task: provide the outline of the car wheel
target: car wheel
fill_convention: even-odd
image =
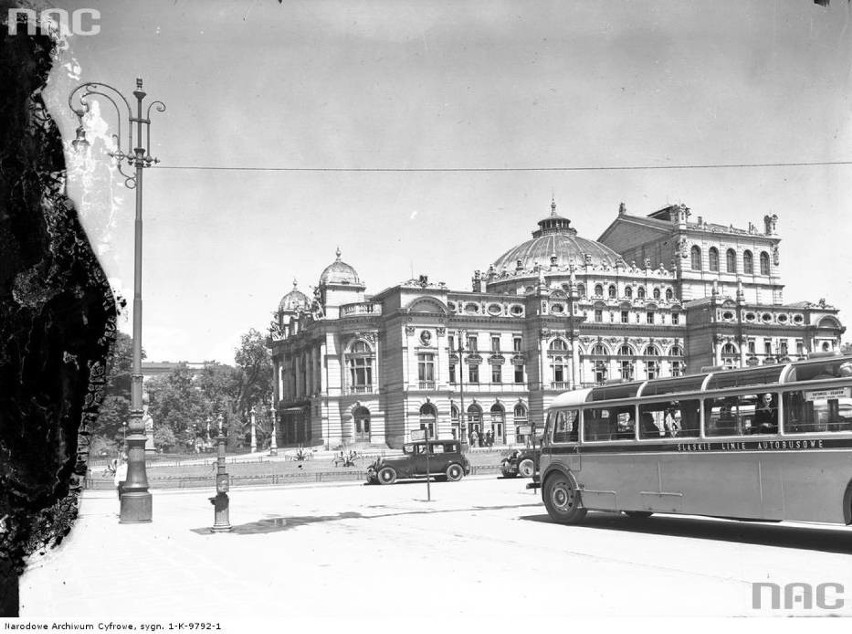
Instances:
[[[518,468],[518,473],[523,477],[532,477],[535,469],[535,465],[533,460],[529,458],[525,458],[519,463]]]
[[[464,475],[464,472],[461,466],[457,464],[451,464],[447,469],[446,473],[446,477],[448,481],[458,481],[462,479]]]
[[[580,496],[572,479],[561,473],[555,473],[547,478],[544,484],[543,497],[546,508],[549,514],[554,521],[565,524],[578,523],[585,518],[587,510],[581,506]]]
[[[645,519],[649,518],[652,514],[652,512],[644,511],[624,511],[624,513],[627,517],[638,520]]]
[[[397,477],[397,473],[393,468],[389,467],[384,467],[378,472],[377,477],[379,482],[384,485],[392,484],[396,481]]]

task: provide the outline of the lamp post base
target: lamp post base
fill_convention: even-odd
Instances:
[[[152,495],[148,492],[126,492],[121,495],[120,510],[120,518],[119,522],[123,524],[138,523],[150,523],[152,520]]]

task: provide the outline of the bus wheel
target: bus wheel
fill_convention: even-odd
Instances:
[[[549,514],[554,521],[566,524],[577,523],[583,520],[588,509],[582,508],[579,495],[572,480],[567,476],[561,473],[556,473],[545,480],[543,495],[545,505]]]
[[[624,511],[624,514],[629,518],[638,520],[645,519],[649,518],[652,514],[652,512],[642,511]]]
[[[457,464],[452,464],[447,468],[446,473],[446,479],[453,482],[461,480],[463,478],[464,472],[461,466]]]
[[[532,477],[534,470],[534,462],[531,458],[526,458],[519,463],[518,468],[518,473],[523,477]]]
[[[384,485],[392,484],[396,481],[397,477],[397,473],[393,468],[389,467],[385,467],[378,472],[377,476],[380,483]]]

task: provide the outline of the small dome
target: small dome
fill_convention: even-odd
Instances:
[[[303,293],[297,289],[297,283],[295,279],[293,282],[293,289],[283,296],[279,304],[279,311],[286,312],[298,312],[301,310],[307,310],[311,303],[309,298]]]
[[[539,229],[532,234],[533,238],[507,251],[493,263],[493,269],[497,271],[506,270],[510,272],[517,270],[530,271],[537,264],[546,269],[552,264],[562,267],[573,265],[577,267],[582,266],[588,257],[591,264],[615,266],[620,257],[617,253],[607,246],[595,241],[579,237],[576,230],[570,227],[570,220],[556,214],[555,200],[551,205],[551,215],[538,222]]]
[[[360,280],[354,268],[340,259],[341,253],[339,247],[336,252],[336,260],[323,270],[319,280],[319,285],[339,284],[361,285]]]

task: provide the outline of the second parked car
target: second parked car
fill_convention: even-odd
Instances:
[[[460,442],[452,440],[431,440],[408,443],[403,446],[403,456],[381,457],[367,468],[367,483],[392,484],[399,479],[422,478],[428,474],[438,479],[457,482],[470,473],[470,465],[467,459],[461,452]]]

